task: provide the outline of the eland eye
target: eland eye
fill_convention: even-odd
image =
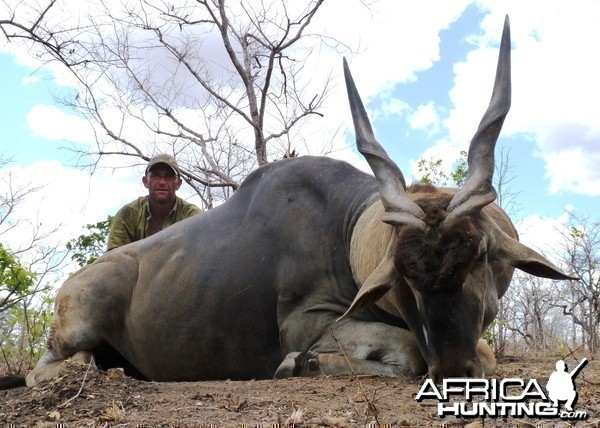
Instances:
[[[480,264],[486,262],[487,260],[487,251],[482,251],[477,258],[476,263]]]

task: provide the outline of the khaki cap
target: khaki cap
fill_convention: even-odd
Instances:
[[[158,154],[150,159],[146,168],[145,173],[147,174],[153,166],[162,163],[168,165],[174,172],[179,178],[181,175],[179,167],[176,161],[173,156],[166,154]]]

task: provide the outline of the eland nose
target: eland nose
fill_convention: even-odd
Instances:
[[[475,359],[471,359],[456,361],[447,361],[443,363],[439,361],[431,363],[429,366],[429,375],[434,382],[439,382],[446,378],[466,377],[471,378],[479,378],[484,377],[483,369],[478,357]]]

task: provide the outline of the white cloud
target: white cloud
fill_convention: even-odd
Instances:
[[[31,75],[24,78],[23,79],[23,85],[27,86],[28,85],[32,85],[37,83],[42,79],[38,76]]]
[[[348,60],[364,100],[397,82],[405,82],[415,78],[415,71],[428,69],[439,57],[439,32],[459,17],[469,2],[465,1],[446,2],[426,1],[407,3],[390,0],[383,0],[371,3],[369,9],[360,1],[336,0],[325,3],[316,20],[315,32],[321,27],[329,36],[349,44],[357,53]]]
[[[405,102],[396,98],[391,97],[388,93],[379,97],[380,102],[377,108],[371,109],[367,108],[370,121],[373,123],[381,119],[399,118],[406,112],[410,111],[410,106]]]
[[[565,213],[556,218],[537,215],[532,215],[525,218],[516,226],[519,234],[520,241],[531,248],[539,252],[555,263],[560,263],[561,248],[564,243],[563,233],[565,233],[568,215]]]
[[[455,64],[454,68],[455,76],[454,85],[449,94],[453,105],[448,117],[445,121],[445,125],[448,129],[450,140],[463,149],[467,148],[488,105],[491,96],[498,51],[497,47],[493,48],[479,49],[469,53],[465,62]],[[496,37],[500,38],[500,32]]]
[[[440,117],[437,111],[434,103],[431,101],[426,104],[418,106],[416,110],[408,118],[409,124],[416,129],[429,129],[430,134],[436,132],[439,126]]]
[[[354,147],[353,135],[348,141],[343,138],[344,132],[353,128],[342,72],[342,55],[346,56],[351,71],[365,106],[376,97],[380,103],[376,110],[367,110],[377,136],[377,119],[406,114],[409,107],[406,103],[391,96],[391,91],[396,83],[414,80],[417,72],[431,67],[440,58],[439,33],[458,18],[470,1],[443,2],[425,1],[408,4],[392,0],[382,0],[365,5],[363,1],[333,0],[325,3],[313,21],[312,30],[315,34],[328,34],[328,45],[335,44],[331,40],[337,40],[350,47],[352,54],[340,47],[339,52],[323,49],[316,51],[307,58],[306,68],[319,71],[309,76],[316,82],[332,72],[333,84],[325,109],[325,120],[310,122],[301,132],[316,136],[311,144],[327,146],[330,142],[329,137],[337,133],[333,144],[336,148],[331,156],[349,161],[361,169],[366,169],[366,161],[349,147]],[[424,125],[426,113],[424,107],[414,119]]]
[[[580,146],[572,149],[554,151],[545,156],[547,173],[550,180],[550,191],[556,193],[567,190],[583,194],[596,196],[600,196],[600,173],[598,166],[600,163],[600,153],[592,153],[584,151]]]
[[[409,13],[403,3],[392,0],[383,0],[367,5],[359,0],[332,0],[325,3],[311,24],[310,32],[314,34],[327,34],[326,46],[336,45],[336,40],[350,47],[357,54],[348,56],[353,70],[359,80],[359,88],[365,100],[398,81],[407,81],[415,78],[415,71],[429,68],[439,57],[439,32],[459,17],[469,2],[465,0],[441,4],[431,0],[411,4]],[[318,71],[309,74],[310,83],[318,84],[333,70],[335,83],[327,110],[326,124],[322,121],[314,127],[327,128],[320,138],[311,139],[312,153],[323,151],[318,146],[333,146],[336,153],[345,148],[339,125],[350,126],[350,118],[345,92],[341,83],[341,52],[319,46],[307,59],[305,69]],[[56,19],[58,24],[68,24],[70,19],[83,19],[82,26],[91,4],[80,4],[75,9],[61,10],[58,5],[51,10],[50,19]],[[52,139],[64,137],[65,131],[79,126],[64,126],[60,129],[53,129],[52,124],[43,121],[47,111],[39,111],[42,121],[33,127],[36,134]],[[57,76],[57,85],[75,86],[68,71],[55,64],[45,68]],[[397,114],[407,107],[397,100],[390,100],[381,112],[387,115]],[[13,53],[18,56],[21,63],[34,67],[40,64],[27,52],[15,49]],[[29,7],[18,5],[18,16],[33,16]],[[72,140],[82,138],[82,134],[72,132],[66,139]],[[223,50],[213,49],[208,44],[204,49],[216,55]],[[126,136],[131,134],[132,127],[126,124],[123,130]],[[309,37],[304,40],[311,43],[319,39]],[[165,68],[154,64],[157,71]],[[114,10],[120,10],[121,6],[116,6]],[[315,134],[308,128],[309,135]],[[330,137],[338,140],[332,143]],[[97,20],[102,18],[96,13]],[[345,13],[340,16],[341,9]]]
[[[443,161],[439,167],[439,172],[444,174],[449,177],[457,160],[461,157],[459,148],[450,141],[446,139],[440,140],[434,145],[424,151],[421,155],[421,159],[432,160],[432,161],[441,159]],[[418,160],[411,160],[409,163],[411,177],[420,177],[424,175],[419,169],[418,164]]]
[[[37,104],[33,107],[28,115],[28,124],[33,134],[42,138],[54,141],[66,141],[78,143],[89,143],[93,141],[93,129],[86,119],[68,113],[54,106],[42,105]]]
[[[404,111],[408,108],[408,104],[398,99],[390,99],[383,103],[380,109],[385,117],[394,116],[398,116]]]
[[[422,156],[456,160],[460,149],[466,148],[489,101],[495,69],[502,23],[506,13],[510,13],[513,44],[513,103],[503,131],[505,135],[525,134],[536,142],[540,155],[545,159],[550,188],[553,192],[572,191],[597,195],[600,185],[597,164],[600,159],[600,125],[595,104],[600,97],[600,67],[594,55],[600,35],[600,28],[594,20],[600,15],[600,1],[583,0],[575,7],[561,0],[523,2],[511,0],[504,2],[481,1],[476,4],[489,11],[481,25],[481,34],[473,35],[470,40],[474,47],[464,62],[454,65],[455,79],[450,96],[454,105],[444,125],[448,127],[449,137],[428,148]],[[466,0],[453,2],[424,1],[407,3],[394,0],[379,0],[369,9],[359,0],[332,0],[324,3],[311,26],[312,33],[329,35],[328,44],[335,45],[334,39],[350,45],[355,54],[340,50],[346,56],[364,102],[377,98],[384,104],[372,117],[405,114],[407,105],[390,97],[391,90],[396,83],[414,80],[418,71],[428,69],[440,56],[440,32],[457,19],[471,2]],[[100,169],[93,178],[50,164],[41,168],[64,180],[62,185],[48,185],[48,195],[36,207],[51,205],[56,212],[65,211],[61,206],[78,203],[69,226],[80,229],[87,222],[97,221],[105,216],[107,207],[116,208],[144,191],[136,181],[139,170]],[[354,143],[343,139],[344,131],[353,127],[343,82],[341,52],[318,48],[307,58],[305,67],[313,84],[321,83],[331,70],[334,80],[329,100],[323,111],[325,118],[312,120],[302,130],[302,147],[296,147],[301,154],[330,152],[333,157],[344,159],[365,170],[365,160],[348,147]],[[52,107],[38,106],[30,113],[30,124],[34,133],[50,140],[91,141],[87,121]],[[411,126],[420,129],[435,127],[440,115],[432,102],[419,107],[409,118]],[[123,129],[124,136],[137,136],[150,142],[148,134],[129,122]],[[59,75],[58,84],[73,85],[68,71],[53,65],[51,70]],[[34,66],[40,65],[26,51],[17,53],[22,62]],[[120,167],[131,161],[114,157],[102,164]],[[106,111],[107,121],[119,120],[119,113]],[[76,195],[70,200],[62,199],[61,192]],[[108,190],[116,199],[106,199],[103,195]],[[189,110],[185,116],[193,119],[195,111]],[[62,221],[62,215],[47,220]],[[26,172],[35,176],[33,169]]]
[[[538,155],[546,162],[546,170],[551,192],[569,191],[589,195],[597,195],[600,187],[600,176],[596,167],[600,152],[600,123],[597,119],[597,101],[600,97],[600,64],[590,52],[596,51],[600,33],[597,18],[600,14],[600,3],[592,0],[584,0],[574,7],[557,0],[524,2],[520,1],[495,2],[486,0],[478,3],[489,11],[482,23],[482,33],[470,40],[478,47],[469,53],[466,61],[455,65],[455,84],[450,94],[455,106],[446,123],[453,141],[466,147],[489,101],[497,56],[497,51],[504,15],[508,13],[511,21],[512,55],[512,105],[503,130],[503,135],[518,135],[535,141]]]
[[[98,171],[93,177],[81,170],[67,167],[54,160],[36,162],[26,167],[8,167],[0,170],[1,177],[10,176],[15,187],[39,188],[39,190],[31,193],[18,205],[11,217],[12,222],[22,221],[24,229],[15,228],[3,236],[3,240],[9,242],[12,248],[19,248],[28,241],[27,223],[41,225],[43,230],[59,229],[52,240],[64,243],[82,233],[84,225],[102,220],[117,207],[128,199],[133,199],[140,190],[135,183],[136,179],[127,174],[111,174],[106,171]]]

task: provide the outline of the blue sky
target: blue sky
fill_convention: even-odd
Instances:
[[[598,112],[600,66],[594,58],[600,38],[598,1],[583,1],[567,5],[562,1],[399,2],[392,0],[378,0],[368,14],[360,1],[332,0],[326,3],[314,28],[358,48],[349,59],[350,67],[373,122],[376,136],[409,179],[416,175],[415,164],[420,157],[438,157],[451,164],[459,150],[465,150],[489,101],[504,14],[510,14],[513,43],[513,104],[497,146],[510,150],[511,190],[518,193],[516,219],[526,239],[539,239],[542,248],[549,229],[564,222],[565,208],[594,218],[600,210],[600,172],[595,163],[600,160],[600,122]],[[42,67],[19,46],[9,46],[0,38],[1,93],[0,110],[0,153],[13,161],[0,170],[5,185],[9,173],[12,181],[42,186],[15,215],[57,226],[64,241],[78,235],[85,224],[101,220],[144,191],[140,181],[140,168],[100,168],[91,177],[87,171],[74,167],[77,158],[65,146],[90,144],[89,129],[74,113],[56,104],[52,93],[70,90],[62,75],[56,78],[57,68]],[[322,54],[313,68],[318,74],[331,68],[338,79],[323,120],[307,126],[304,132],[316,147],[323,142],[319,139],[326,127],[348,129],[336,144],[334,155],[364,168],[364,162],[353,148],[350,116],[341,79],[341,59],[338,53]],[[193,199],[190,189],[183,189],[182,194]],[[4,237],[18,242],[18,234]],[[340,8],[344,8],[344,18],[340,19]]]
[[[599,211],[600,203],[599,193],[591,194],[566,188],[551,191],[546,169],[546,164],[534,137],[525,132],[520,132],[512,135],[501,134],[498,143],[496,153],[503,149],[509,153],[508,160],[514,180],[511,184],[511,190],[519,193],[516,201],[519,206],[518,218],[535,214],[543,216],[558,217],[568,208],[572,206],[578,211],[593,216]],[[473,44],[467,41],[469,37],[480,32],[480,25],[486,13],[472,3],[458,19],[440,33],[440,58],[429,69],[417,72],[415,81],[394,85],[392,96],[407,103],[412,107],[433,101],[437,109],[446,113],[453,107],[449,95],[454,83],[454,64],[466,60],[469,52],[474,49]],[[392,117],[376,122],[379,141],[384,142],[394,160],[406,171],[410,162],[423,156],[423,152],[437,138],[443,138],[448,129],[442,127],[434,131],[430,128],[418,129],[411,127],[408,116]],[[495,69],[489,68],[478,77],[491,85]],[[492,91],[480,93],[482,100],[488,101]],[[556,84],[570,85],[570,79],[563,75],[563,81]],[[513,106],[520,98],[513,87]],[[520,24],[517,18],[513,17],[513,27]],[[556,108],[569,109],[568,105],[561,106],[558,102]],[[376,110],[378,103],[372,102],[370,106]],[[516,64],[513,57],[513,69],[523,65]],[[506,122],[511,121],[512,110]],[[596,137],[595,142],[600,144],[600,139]],[[475,132],[475,127],[471,128],[471,134]],[[565,138],[572,137],[566,133]],[[593,103],[588,108],[593,109]]]
[[[2,131],[1,143],[2,151],[14,159],[16,164],[26,166],[37,161],[47,159],[57,159],[63,161],[61,152],[55,144],[35,135],[28,123],[28,114],[35,105],[50,105],[54,104],[52,93],[55,88],[52,77],[42,71],[36,72],[29,67],[17,64],[15,57],[5,53],[0,53],[0,61],[3,77],[0,81],[0,85],[4,102],[0,102],[0,127]],[[46,82],[37,82],[38,79],[46,79]]]

